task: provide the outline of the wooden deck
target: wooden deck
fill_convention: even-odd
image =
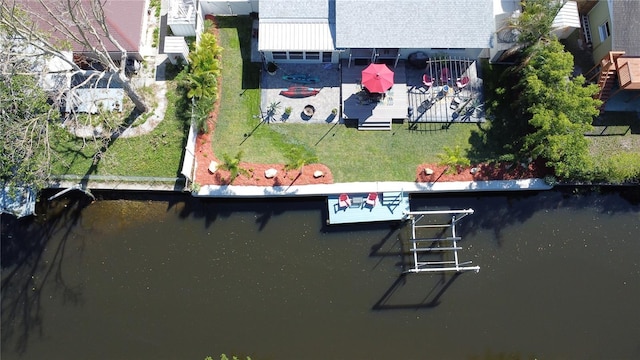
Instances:
[[[399,221],[405,219],[405,212],[410,210],[408,194],[401,192],[379,192],[377,200],[374,206],[368,205],[365,201],[369,193],[352,193],[348,194],[351,200],[351,206],[344,208],[340,208],[338,202],[338,195],[331,195],[327,197],[328,213],[328,224],[339,224],[360,223],[390,221]]]
[[[483,106],[482,81],[478,76],[477,63],[470,60],[449,58],[444,65],[439,63],[430,65],[424,70],[411,69],[407,71],[408,84],[408,105],[411,109],[409,117],[410,128],[418,128],[422,123],[485,122]],[[439,71],[443,66],[451,69],[450,79],[439,80]],[[466,77],[470,80],[462,89],[458,89],[456,79]],[[421,82],[424,74],[431,76],[433,82],[431,86],[426,86]]]
[[[350,68],[347,62],[342,62],[342,100],[343,118],[347,120],[351,119],[357,120],[359,129],[364,130],[390,130],[392,121],[396,119],[403,120],[406,118],[408,104],[406,79],[404,62],[400,62],[396,68],[390,67],[394,72],[394,86],[378,101],[374,101],[363,95],[363,87],[360,85],[361,73],[367,66],[352,64]]]

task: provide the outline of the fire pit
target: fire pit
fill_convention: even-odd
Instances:
[[[306,116],[311,117],[314,115],[315,111],[315,107],[311,105],[306,105],[304,108],[303,112]]]

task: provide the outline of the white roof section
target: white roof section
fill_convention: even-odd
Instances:
[[[299,20],[295,21],[287,20],[261,20],[259,24],[258,51],[330,51],[334,50],[334,40],[328,20],[318,20]]]
[[[562,7],[554,19],[552,26],[553,29],[570,27],[571,28],[580,28],[581,26],[578,10],[578,6],[576,1],[567,1]]]
[[[489,48],[496,27],[494,17],[494,0],[371,0],[335,0],[336,28],[336,47],[343,48]]]
[[[187,44],[183,36],[166,36],[164,39],[164,45],[163,52],[167,54],[183,54],[188,55],[189,49]]]

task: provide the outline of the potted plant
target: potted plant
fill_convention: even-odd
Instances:
[[[276,72],[278,68],[277,64],[273,62],[268,62],[266,68],[267,71],[270,75],[274,75]]]
[[[287,106],[284,110],[282,115],[281,118],[283,121],[287,120],[292,112],[292,108],[291,106]]]

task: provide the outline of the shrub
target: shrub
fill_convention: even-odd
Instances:
[[[612,154],[604,170],[607,175],[607,179],[612,183],[637,182],[640,178],[640,159],[636,153],[619,153],[617,154]]]
[[[445,165],[448,167],[446,172],[449,173],[460,172],[460,168],[470,166],[470,161],[467,157],[463,155],[463,150],[460,146],[456,145],[453,149],[446,146],[442,149],[446,152],[436,155],[440,160],[439,165]]]

